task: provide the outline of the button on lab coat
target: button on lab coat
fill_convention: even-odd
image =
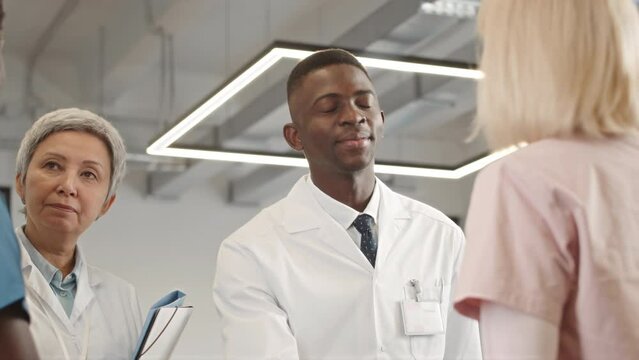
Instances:
[[[142,319],[136,294],[132,285],[100,269],[88,265],[83,258],[77,285],[77,290],[71,315],[68,317],[59,301],[39,270],[35,267],[22,243],[20,243],[23,278],[25,283],[26,300],[31,320],[30,328],[39,354],[42,359],[65,359],[64,352],[56,335],[58,333],[65,345],[70,359],[80,359],[83,346],[86,326],[88,320],[88,359],[131,359],[141,327]],[[19,228],[15,230],[19,237],[24,238],[23,230]],[[77,254],[83,255],[78,250]]]
[[[455,313],[450,304],[451,289],[462,251],[464,239],[461,230],[437,210],[393,192],[380,181],[381,198],[378,225],[379,246],[374,269],[343,228],[316,203],[304,176],[293,188],[287,197],[263,211],[223,242],[219,251],[214,289],[214,299],[222,321],[226,357],[230,359],[430,359],[480,359],[478,324]],[[416,336],[405,336],[399,303],[405,300],[414,300],[415,292],[410,282],[413,278],[419,280],[424,300],[438,304],[445,332]]]

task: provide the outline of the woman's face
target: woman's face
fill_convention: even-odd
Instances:
[[[108,148],[102,140],[91,134],[79,131],[62,131],[50,135],[38,145],[28,166],[24,183],[20,183],[20,173],[16,178],[16,189],[26,206],[27,232],[30,228],[38,232],[44,231],[79,237],[99,216],[106,213],[115,198],[107,199],[111,170],[111,162]]]

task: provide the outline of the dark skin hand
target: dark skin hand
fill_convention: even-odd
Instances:
[[[38,355],[29,328],[29,324],[26,314],[20,301],[18,301],[0,310],[0,350],[2,359],[13,360],[29,360],[38,359]]]

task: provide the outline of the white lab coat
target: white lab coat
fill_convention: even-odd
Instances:
[[[98,268],[88,265],[83,257],[78,279],[77,290],[70,319],[40,271],[35,267],[21,241],[21,251],[22,271],[25,284],[26,300],[31,321],[30,328],[39,354],[42,360],[55,359],[65,359],[65,355],[56,332],[64,342],[69,358],[75,360],[81,358],[82,350],[88,338],[87,359],[131,359],[141,327],[142,319],[137,297],[133,286],[121,279]],[[16,233],[21,239],[25,236],[21,228],[17,228]],[[82,258],[82,252],[77,252]]]
[[[481,359],[477,322],[462,317],[453,310],[450,302],[453,283],[463,249],[464,238],[460,228],[438,211],[424,204],[395,193],[379,181],[381,193],[378,226],[379,243],[376,264],[374,269],[347,233],[317,204],[304,177],[297,182],[286,198],[265,209],[222,243],[218,256],[213,296],[222,321],[226,358],[235,359]],[[421,283],[425,300],[439,303],[446,333],[418,336],[405,336],[399,303],[405,299],[414,299],[414,288],[410,286],[410,279],[417,279]]]

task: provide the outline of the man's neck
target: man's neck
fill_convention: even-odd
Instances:
[[[354,174],[347,174],[339,175],[331,174],[331,176],[321,176],[311,173],[311,178],[315,186],[334,199],[360,212],[364,211],[373,194],[376,180],[373,171],[364,171]]]

